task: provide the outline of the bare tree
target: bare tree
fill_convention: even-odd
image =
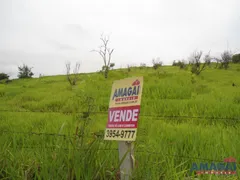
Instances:
[[[80,64],[78,61],[76,64],[74,70],[73,68],[73,73],[71,76],[71,62],[67,62],[66,64],[67,78],[67,79],[71,86],[72,85],[76,85],[78,78],[80,68]]]
[[[205,70],[211,59],[210,55],[210,51],[206,56],[205,54],[204,61],[205,62],[201,63],[201,59],[203,52],[201,51],[197,52],[199,51],[194,51],[190,57],[190,61],[189,61],[192,68],[191,67],[191,72],[194,74],[198,75],[204,70]]]
[[[103,65],[102,69],[104,72],[105,78],[108,78],[108,73],[111,66],[111,57],[114,50],[115,49],[108,48],[109,38],[110,37],[107,37],[102,34],[100,39],[102,42],[104,44],[99,47],[99,50],[92,50],[92,52],[98,52],[102,58],[104,62],[104,67]]]

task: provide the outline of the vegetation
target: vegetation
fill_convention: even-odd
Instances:
[[[235,63],[240,63],[240,54],[236,54],[232,56],[232,62]]]
[[[118,150],[118,144],[114,141],[103,141],[103,132],[107,123],[109,99],[113,81],[127,77],[144,76],[144,83],[140,115],[135,150],[136,167],[133,176],[137,179],[153,180],[158,179],[184,179],[189,176],[192,163],[210,163],[216,160],[221,161],[225,158],[231,156],[240,161],[240,94],[239,88],[240,83],[239,72],[240,64],[231,64],[226,72],[208,67],[200,74],[194,77],[195,84],[191,82],[193,76],[190,71],[183,71],[174,66],[166,66],[160,67],[167,73],[156,76],[156,71],[151,68],[146,67],[144,71],[135,67],[131,67],[131,71],[124,69],[110,71],[107,81],[102,75],[97,73],[81,74],[79,82],[70,90],[65,75],[30,79],[14,79],[10,85],[0,84],[0,179],[95,179],[117,179],[119,167]],[[224,176],[210,175],[201,175],[198,179],[230,179],[239,180],[239,163],[237,169],[237,175]]]
[[[80,67],[80,63],[77,62],[73,71],[73,74],[70,73],[71,69],[71,64],[72,63],[68,62],[66,64],[66,68],[67,74],[66,72],[67,78],[67,79],[70,85],[72,86],[76,85],[76,84],[79,79],[79,73]]]
[[[111,62],[112,52],[113,54],[114,49],[109,48],[108,45],[109,41],[109,37],[102,35],[100,39],[101,40],[103,44],[99,47],[99,50],[93,50],[93,52],[95,52],[99,53],[103,60],[104,64],[102,68],[102,71],[104,71],[104,75],[107,80],[108,77],[108,73],[110,69],[111,68],[115,66],[115,64]]]
[[[6,73],[0,73],[0,80],[7,80],[9,77]]]
[[[9,80],[9,75],[5,73],[0,73],[0,84],[6,83],[7,85],[10,81],[11,83],[11,80]]]
[[[27,66],[28,65],[23,64],[23,66],[19,66],[18,69],[19,71],[18,76],[20,79],[23,78],[30,78],[35,74],[30,70],[33,69]]]
[[[204,63],[201,62],[202,58],[201,60],[203,52],[201,51],[197,52],[199,51],[194,51],[190,57],[190,61],[189,62],[191,66],[191,70],[192,74],[199,75],[202,71],[206,69],[206,68],[211,62],[210,52],[206,55],[205,55],[204,59]]]
[[[162,60],[161,62],[159,57],[157,58],[152,60],[153,68],[156,70],[163,65]]]
[[[182,60],[175,61],[174,59],[172,66],[177,66],[181,69],[187,69],[187,64],[183,61],[185,60],[180,61]]]
[[[221,55],[220,63],[221,61],[221,63],[219,68],[222,69],[222,68],[227,69],[229,68],[229,63],[230,63],[232,59],[232,55],[231,52],[227,51],[224,51]]]
[[[140,63],[140,67],[138,68],[142,69],[146,68],[146,64],[144,63]]]

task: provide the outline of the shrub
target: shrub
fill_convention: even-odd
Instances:
[[[0,80],[8,80],[9,76],[5,73],[0,73]]]
[[[183,59],[182,61],[178,60],[177,63],[174,59],[172,66],[179,66],[180,69],[184,69],[188,66],[187,65],[184,61]]]
[[[192,74],[199,75],[202,71],[206,69],[206,67],[210,65],[211,63],[212,56],[211,58],[210,54],[210,51],[205,55],[203,59],[203,63],[201,63],[202,56],[203,52],[202,51],[196,52],[198,51],[194,51],[191,55],[189,61],[190,66],[191,64],[191,70]]]
[[[21,65],[19,68],[18,66],[19,72],[18,77],[21,78],[30,78],[34,75],[32,71],[30,70],[33,69],[27,66],[28,65],[23,64],[22,68]]]
[[[153,59],[152,61],[153,65],[153,67],[155,70],[162,66],[163,62],[162,64],[162,61],[160,61],[160,58],[155,59],[157,60]]]
[[[196,52],[198,51],[194,51],[191,55],[190,57],[190,61],[189,62],[191,66],[191,70],[192,74],[200,75],[199,74],[206,68],[206,64],[205,62],[202,66],[201,63],[201,58],[203,53],[202,51]]]
[[[146,65],[145,63],[141,63],[140,65],[140,69],[143,69],[147,66]]]
[[[177,66],[177,64],[176,60],[174,60],[172,66]]]
[[[64,65],[66,65],[66,69],[67,73],[66,72],[67,78],[67,79],[70,85],[72,86],[76,85],[76,84],[79,79],[80,63],[78,62],[76,62],[75,68],[73,69],[73,73],[72,77],[70,72],[71,70],[71,62],[68,62]],[[102,72],[104,69],[104,67],[102,67]]]
[[[232,56],[232,62],[235,63],[240,63],[240,54],[236,54]]]
[[[232,59],[232,55],[231,52],[227,51],[224,51],[221,55],[221,60],[220,61],[221,63],[219,68],[222,69],[222,68],[227,69],[229,68],[229,63],[230,63]]]
[[[127,65],[127,69],[129,73],[131,70],[131,66],[129,65]]]

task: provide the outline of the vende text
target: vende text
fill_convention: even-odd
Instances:
[[[139,115],[140,110],[140,106],[131,106],[129,107],[125,107],[111,108],[109,109],[108,120],[108,125],[106,126],[113,128],[137,128],[137,123]]]

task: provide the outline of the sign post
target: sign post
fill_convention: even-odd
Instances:
[[[120,168],[121,176],[121,180],[123,179],[127,180],[130,179],[132,171],[135,165],[133,145],[132,142],[136,140],[138,122],[140,110],[141,98],[143,86],[143,77],[135,77],[133,78],[128,78],[120,80],[114,81],[110,98],[108,114],[108,121],[107,126],[105,131],[104,140],[114,140],[119,141],[119,156],[120,162],[122,161]]]

